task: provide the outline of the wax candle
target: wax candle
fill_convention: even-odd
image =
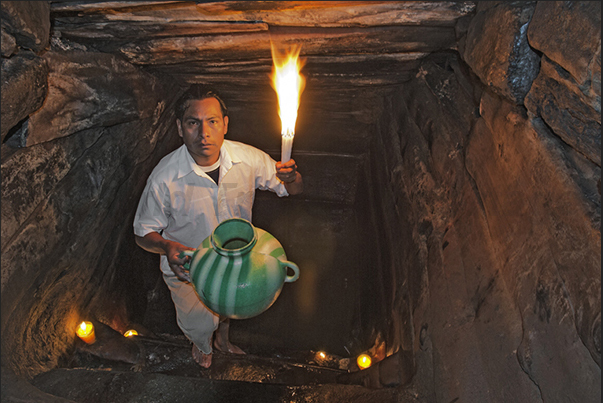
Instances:
[[[367,354],[362,354],[357,357],[357,363],[359,368],[361,369],[365,369],[371,366],[371,361],[372,363],[371,357]]]
[[[130,337],[138,335],[138,332],[136,330],[132,329],[128,330],[124,333],[125,338],[126,337]]]
[[[96,340],[94,329],[94,327],[92,323],[88,321],[83,321],[78,327],[76,333],[78,337],[88,344],[93,344]]]
[[[281,162],[285,163],[291,159],[291,155],[292,145],[294,139],[294,135],[288,135],[284,134],[286,135],[282,135],[281,159]]]

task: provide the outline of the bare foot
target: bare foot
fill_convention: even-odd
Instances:
[[[206,354],[202,352],[193,344],[192,353],[193,358],[196,363],[205,368],[209,368],[211,366],[212,360],[212,354]]]
[[[222,352],[230,353],[235,354],[246,354],[242,349],[237,346],[233,345],[229,340],[229,319],[226,318],[222,318],[219,324],[218,330],[214,333],[215,337],[213,343],[213,347]]]
[[[218,342],[217,338],[216,336],[216,340],[214,340],[213,346],[219,351],[228,353],[239,354],[246,354],[242,349],[228,341],[224,342]]]

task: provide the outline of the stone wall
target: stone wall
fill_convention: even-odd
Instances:
[[[181,90],[169,80],[150,75],[114,56],[80,49],[60,48],[48,43],[48,2],[2,2],[2,236],[2,363],[22,375],[30,376],[56,366],[60,357],[73,348],[76,327],[89,310],[94,309],[102,316],[102,309],[113,306],[124,307],[131,303],[125,293],[125,285],[144,281],[137,264],[148,257],[134,243],[131,234],[133,215],[148,173],[161,157],[175,147],[178,139],[173,130],[173,115],[165,112]],[[124,311],[103,319],[110,323],[128,320]]]
[[[380,141],[373,147],[373,176],[388,177],[389,186],[376,190],[374,198],[386,205],[376,222],[384,222],[385,260],[398,267],[388,299],[394,317],[387,338],[391,352],[398,350],[399,379],[430,401],[507,402],[513,401],[590,402],[600,401],[601,324],[600,241],[600,3],[587,2],[480,2],[475,16],[467,23],[458,25],[460,56],[427,58],[414,80],[392,96],[384,115]],[[385,383],[389,371],[381,367],[380,377],[365,378],[365,384]],[[402,373],[410,366],[416,374]],[[383,276],[391,278],[389,267]]]

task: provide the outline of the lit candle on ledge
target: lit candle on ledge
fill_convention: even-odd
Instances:
[[[362,370],[367,368],[371,366],[372,361],[370,356],[367,354],[362,354],[357,357],[357,361],[358,367]]]
[[[124,333],[125,338],[126,337],[130,337],[138,335],[138,332],[136,330],[132,329],[128,330]]]
[[[78,337],[88,344],[93,344],[96,340],[93,324],[88,321],[83,321],[78,327],[76,333]]]
[[[281,157],[281,162],[285,163],[291,159],[291,153],[292,145],[295,133],[295,126],[300,97],[305,85],[305,79],[299,73],[303,65],[299,58],[301,47],[295,46],[291,51],[286,53],[285,57],[280,57],[271,42],[273,65],[272,85],[277,94],[278,100],[278,111],[282,125],[281,134],[282,138]]]

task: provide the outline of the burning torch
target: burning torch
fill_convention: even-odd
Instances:
[[[291,159],[291,150],[295,132],[295,126],[300,97],[305,85],[305,78],[299,73],[304,63],[298,58],[302,46],[295,46],[288,51],[283,53],[276,50],[274,45],[271,43],[272,56],[273,62],[272,85],[277,94],[278,100],[278,111],[281,121],[282,126],[281,133],[282,139],[281,158],[281,162],[285,163]]]

